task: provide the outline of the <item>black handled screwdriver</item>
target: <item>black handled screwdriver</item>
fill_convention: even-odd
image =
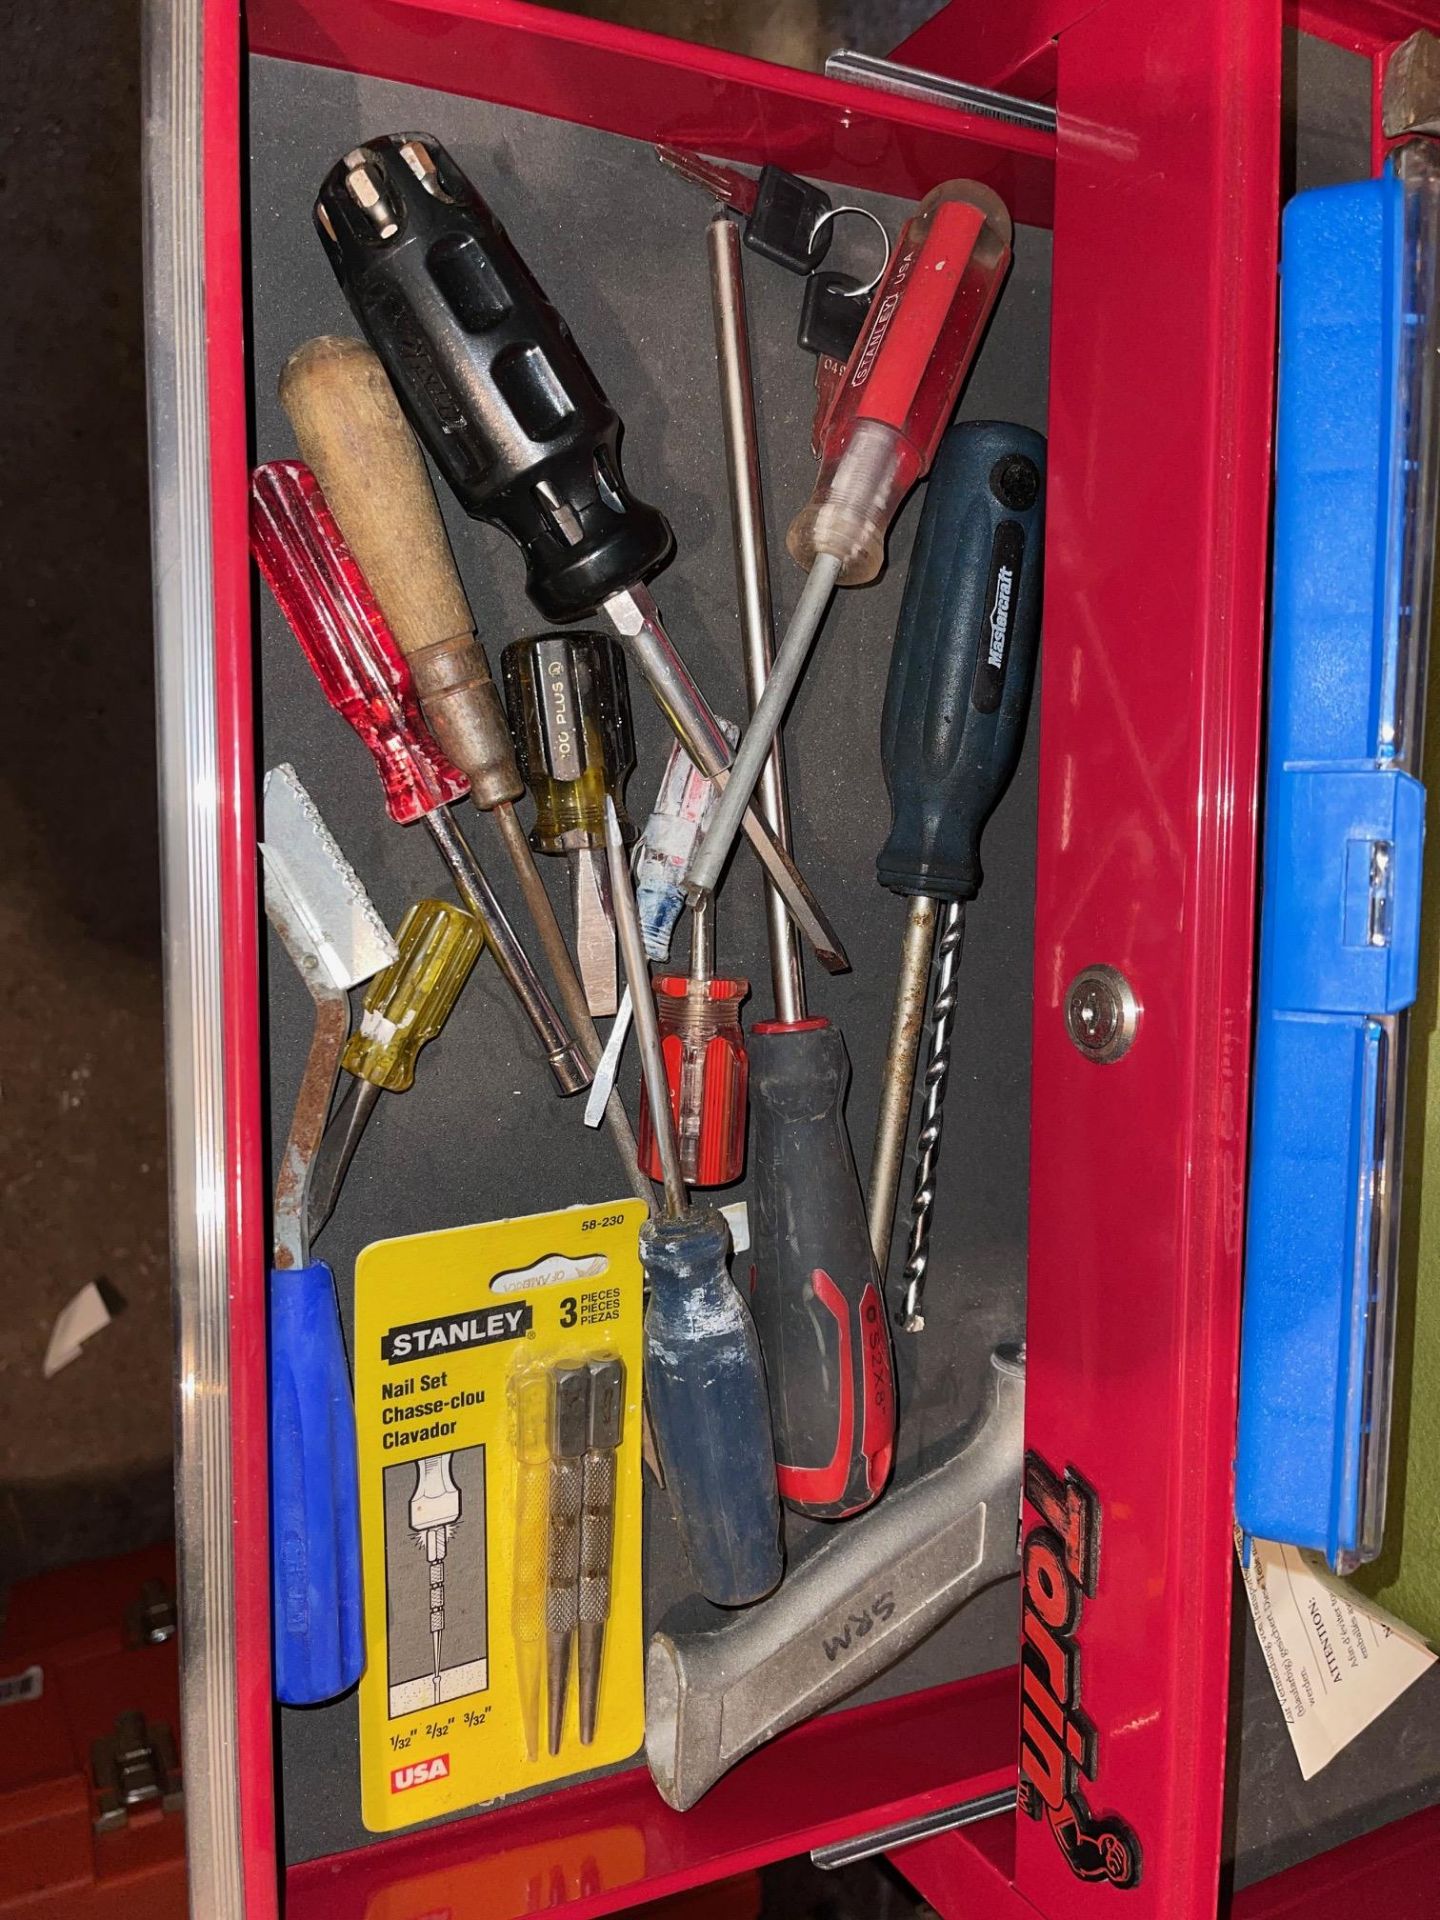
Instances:
[[[728,741],[664,628],[646,582],[670,560],[674,541],[665,516],[629,491],[619,461],[620,420],[559,315],[484,200],[450,154],[428,133],[377,136],[343,156],[320,186],[315,222],[336,277],[391,380],[412,426],[468,515],[502,527],[526,557],[526,592],[546,619],[559,624],[603,614],[646,676],[659,705],[697,766],[720,787],[733,756]],[[845,953],[789,855],[752,808],[738,822],[828,971],[847,970]]]
[[[867,1507],[883,1492],[894,1456],[893,1360],[881,1286],[867,1235],[864,1205],[842,1108],[851,1070],[842,1034],[828,1020],[808,1014],[800,950],[790,919],[773,897],[766,899],[775,1018],[753,1025],[750,1041],[752,1208],[751,1299],[769,1381],[778,1485],[788,1506],[831,1520]],[[722,212],[708,224],[707,243],[746,680],[752,709],[759,702],[773,660],[774,632],[740,234]],[[789,842],[783,749],[778,731],[755,800],[782,845]]]
[[[922,1306],[966,904],[977,896],[983,879],[980,849],[983,830],[1011,783],[1023,746],[1040,644],[1046,442],[1033,430],[1009,423],[964,422],[948,429],[933,467],[905,586],[882,714],[882,758],[892,809],[892,829],[876,863],[880,884],[911,899],[868,1202],[871,1241],[882,1276],[888,1259],[932,948],[934,952],[930,1045],[917,1156],[901,1320],[912,1333],[924,1327]]]

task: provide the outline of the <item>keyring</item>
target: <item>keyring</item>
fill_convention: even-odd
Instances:
[[[846,290],[841,297],[867,298],[879,284],[887,268],[891,252],[891,241],[884,223],[870,210],[853,204],[825,209],[817,218],[810,233],[809,244],[812,251],[817,238],[827,223],[846,213],[859,215],[869,220],[879,229],[884,245],[884,254],[881,265],[870,281],[861,286]]]

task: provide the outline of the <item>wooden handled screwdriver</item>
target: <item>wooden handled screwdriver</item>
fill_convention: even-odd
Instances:
[[[503,707],[470,613],[422,456],[376,355],[357,341],[321,337],[295,351],[281,374],[279,393],[304,458],[314,472],[341,530],[408,662],[426,719],[444,753],[468,776],[475,805],[496,819],[554,977],[563,1007],[588,1066],[593,1070],[601,1050],[584,990],[513,803],[524,791]],[[605,1114],[633,1192],[652,1204],[652,1191],[639,1166],[635,1139],[618,1097],[611,1097]]]

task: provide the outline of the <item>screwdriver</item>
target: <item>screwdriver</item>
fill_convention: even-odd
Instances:
[[[433,136],[404,134],[378,137],[351,151],[330,171],[318,195],[314,218],[330,263],[357,319],[381,358],[411,423],[468,515],[502,526],[526,555],[526,591],[547,620],[561,625],[602,611],[645,675],[661,708],[701,771],[720,783],[730,760],[728,744],[664,628],[645,581],[667,563],[674,545],[665,517],[629,492],[617,458],[620,422],[560,317],[466,175]],[[735,817],[829,971],[846,970],[844,953],[789,856],[742,801]]]
[[[412,1086],[418,1054],[442,1029],[484,943],[478,920],[449,903],[431,899],[418,902],[407,911],[396,937],[397,959],[371,982],[365,994],[359,1027],[348,1039],[339,1065],[354,1078],[332,1116],[312,1166],[309,1196],[309,1230],[313,1241],[331,1214],[352,1157],[382,1091],[403,1092]]]
[[[633,1004],[639,1047],[664,1173],[664,1211],[640,1229],[640,1253],[649,1297],[645,1319],[645,1386],[653,1431],[679,1533],[700,1592],[715,1605],[740,1606],[759,1600],[779,1582],[783,1569],[774,1452],[763,1364],[753,1320],[727,1269],[728,1229],[718,1210],[691,1208],[681,1172],[654,1002],[627,861],[613,807],[607,800],[607,845],[618,936]]]
[[[568,950],[513,805],[524,791],[499,698],[455,566],[421,454],[404,425],[383,371],[360,342],[321,338],[305,343],[289,357],[277,389],[303,456],[318,477],[333,513],[402,652],[407,658],[426,720],[448,757],[466,774],[475,806],[494,818],[572,1024],[579,1026]]]
[[[627,841],[635,832],[623,810],[623,790],[636,761],[623,654],[615,641],[604,633],[572,632],[528,637],[509,644],[501,655],[503,693],[520,769],[538,809],[530,843],[540,852],[569,855],[572,873],[576,951],[590,1015],[609,1016],[616,1012],[616,950],[604,847],[604,799],[608,793],[615,802]]]
[[[739,1179],[744,1164],[748,1067],[739,1009],[750,988],[747,980],[714,975],[713,911],[708,904],[692,911],[690,975],[662,975],[653,982],[672,1112],[678,1135],[682,1174],[688,1186],[726,1186]],[[642,1168],[655,1180],[664,1177],[646,1090],[642,1087],[638,1134]]]
[[[589,1072],[453,818],[448,803],[465,792],[468,778],[442,755],[422,722],[409,670],[312,473],[299,462],[283,461],[257,466],[251,478],[251,543],[255,558],[330,704],[356,732],[375,761],[391,818],[402,825],[423,817],[468,909],[475,915],[506,979],[541,1042],[560,1092],[570,1094],[589,1084]]]
[[[779,1489],[788,1505],[817,1517],[837,1518],[867,1506],[883,1491],[892,1465],[894,1434],[893,1362],[880,1282],[870,1252],[860,1188],[843,1116],[850,1065],[841,1034],[827,1019],[808,1016],[800,951],[789,919],[771,897],[766,908],[776,1018],[753,1025],[750,1037],[754,1188],[750,1293],[768,1376]],[[774,627],[740,237],[723,211],[708,224],[707,245],[747,690],[752,706],[760,699],[770,670]],[[776,731],[758,789],[758,802],[783,845],[789,834],[782,740]]]
[[[1008,212],[993,190],[973,182],[951,182],[934,189],[905,224],[820,431],[820,469],[811,499],[793,521],[786,540],[792,557],[809,573],[771,672],[686,883],[690,899],[715,888],[784,711],[793,695],[836,584],[859,585],[875,579],[884,564],[886,532],[902,500],[928,469],[1009,268],[1013,228]]]
[[[967,422],[953,426],[941,441],[913,549],[890,666],[882,723],[882,759],[892,807],[892,829],[876,863],[881,885],[911,898],[868,1203],[871,1239],[882,1275],[888,1259],[899,1172],[908,1125],[919,1030],[936,924],[930,1043],[915,1175],[901,1323],[911,1332],[924,1327],[922,1305],[966,906],[980,891],[982,831],[1011,783],[1024,742],[1040,642],[1043,550],[1045,442],[1035,431],[1009,423]]]

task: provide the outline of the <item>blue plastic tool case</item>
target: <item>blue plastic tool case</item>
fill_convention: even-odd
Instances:
[[[1383,1520],[1406,1010],[1416,994],[1425,791],[1410,768],[1417,765],[1429,564],[1423,566],[1425,610],[1405,602],[1416,576],[1405,538],[1415,484],[1412,336],[1427,333],[1407,185],[1390,165],[1379,179],[1297,195],[1283,221],[1277,474],[1259,993],[1237,1467],[1237,1515],[1245,1532],[1322,1551],[1342,1571],[1377,1552]]]

